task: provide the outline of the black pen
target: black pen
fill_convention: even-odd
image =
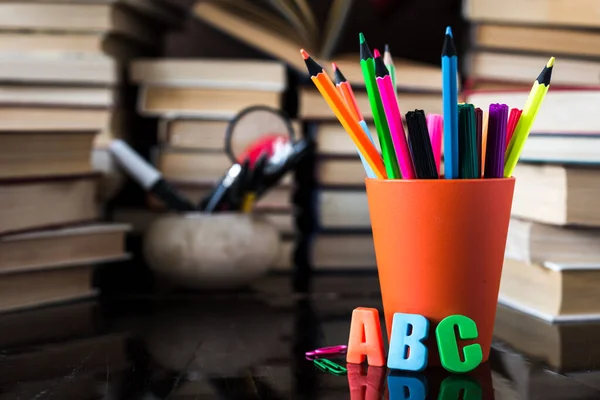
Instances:
[[[241,165],[236,163],[237,164],[232,165],[226,174],[219,182],[214,190],[207,199],[202,202],[206,204],[206,206],[201,208],[201,210],[207,213],[211,213],[215,211],[221,204],[224,199],[226,194],[230,187],[237,177],[242,169]]]
[[[147,191],[153,194],[165,204],[170,209],[182,212],[195,211],[194,205],[176,192],[176,190],[170,187],[163,178],[159,171],[146,161],[125,142],[119,139],[115,139],[111,143],[109,147],[110,152],[125,171]]]

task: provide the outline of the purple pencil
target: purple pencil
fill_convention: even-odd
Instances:
[[[484,178],[502,178],[504,174],[504,158],[508,115],[509,107],[505,104],[491,104],[489,108],[489,113],[487,137],[487,143],[485,165]]]

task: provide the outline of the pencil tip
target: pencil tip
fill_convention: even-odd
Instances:
[[[546,66],[548,68],[554,67],[553,66],[555,62],[555,57],[551,57],[548,62]]]
[[[452,30],[450,26],[449,25],[446,29],[445,34],[451,37],[453,36]]]
[[[361,44],[365,42],[365,38],[363,33],[361,31],[359,34],[359,41]]]
[[[374,50],[373,54],[375,58],[377,58],[381,56],[380,51],[379,53],[378,49],[374,49]]]
[[[332,68],[334,72],[338,70],[337,64],[334,62],[332,62]]]
[[[306,60],[310,57],[308,53],[303,49],[301,49],[300,52],[303,57],[304,60]]]
[[[390,52],[389,45],[387,44],[385,44],[384,49],[384,53],[388,53]]]

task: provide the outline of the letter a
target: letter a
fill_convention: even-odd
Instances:
[[[368,365],[379,367],[385,366],[384,351],[378,309],[360,307],[353,310],[346,359],[347,363],[356,364],[360,364],[367,359]]]
[[[394,313],[393,320],[388,357],[387,368],[409,371],[422,371],[427,366],[428,349],[422,341],[428,338],[429,322],[423,315],[412,314]]]
[[[474,369],[482,362],[483,356],[481,346],[477,343],[468,345],[463,348],[464,361],[461,361],[459,351],[457,340],[460,339],[467,340],[477,339],[478,333],[476,323],[471,319],[465,316],[459,315],[453,315],[447,317],[440,322],[436,329],[436,335],[441,363],[444,368],[450,372],[455,373],[463,373],[468,372]],[[459,338],[455,336],[455,326],[458,327]]]

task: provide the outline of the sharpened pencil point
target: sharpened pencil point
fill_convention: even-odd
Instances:
[[[389,45],[387,44],[385,44],[384,49],[384,53],[388,53],[390,52]]]
[[[445,34],[451,37],[453,37],[453,35],[452,30],[450,26],[449,25],[446,29]]]
[[[374,49],[373,55],[374,53],[374,58],[377,58],[381,56],[380,51],[379,53],[378,49]]]
[[[361,44],[365,42],[365,38],[363,33],[361,31],[359,34],[359,43],[361,43]]]
[[[304,60],[306,60],[310,57],[308,53],[303,49],[301,49],[300,52],[302,55]]]
[[[554,67],[553,66],[555,62],[555,57],[551,57],[548,62],[546,66],[548,68]]]
[[[335,81],[336,85],[339,84],[346,82],[347,82],[347,80],[340,69],[338,68],[336,63],[332,63],[334,73]]]

